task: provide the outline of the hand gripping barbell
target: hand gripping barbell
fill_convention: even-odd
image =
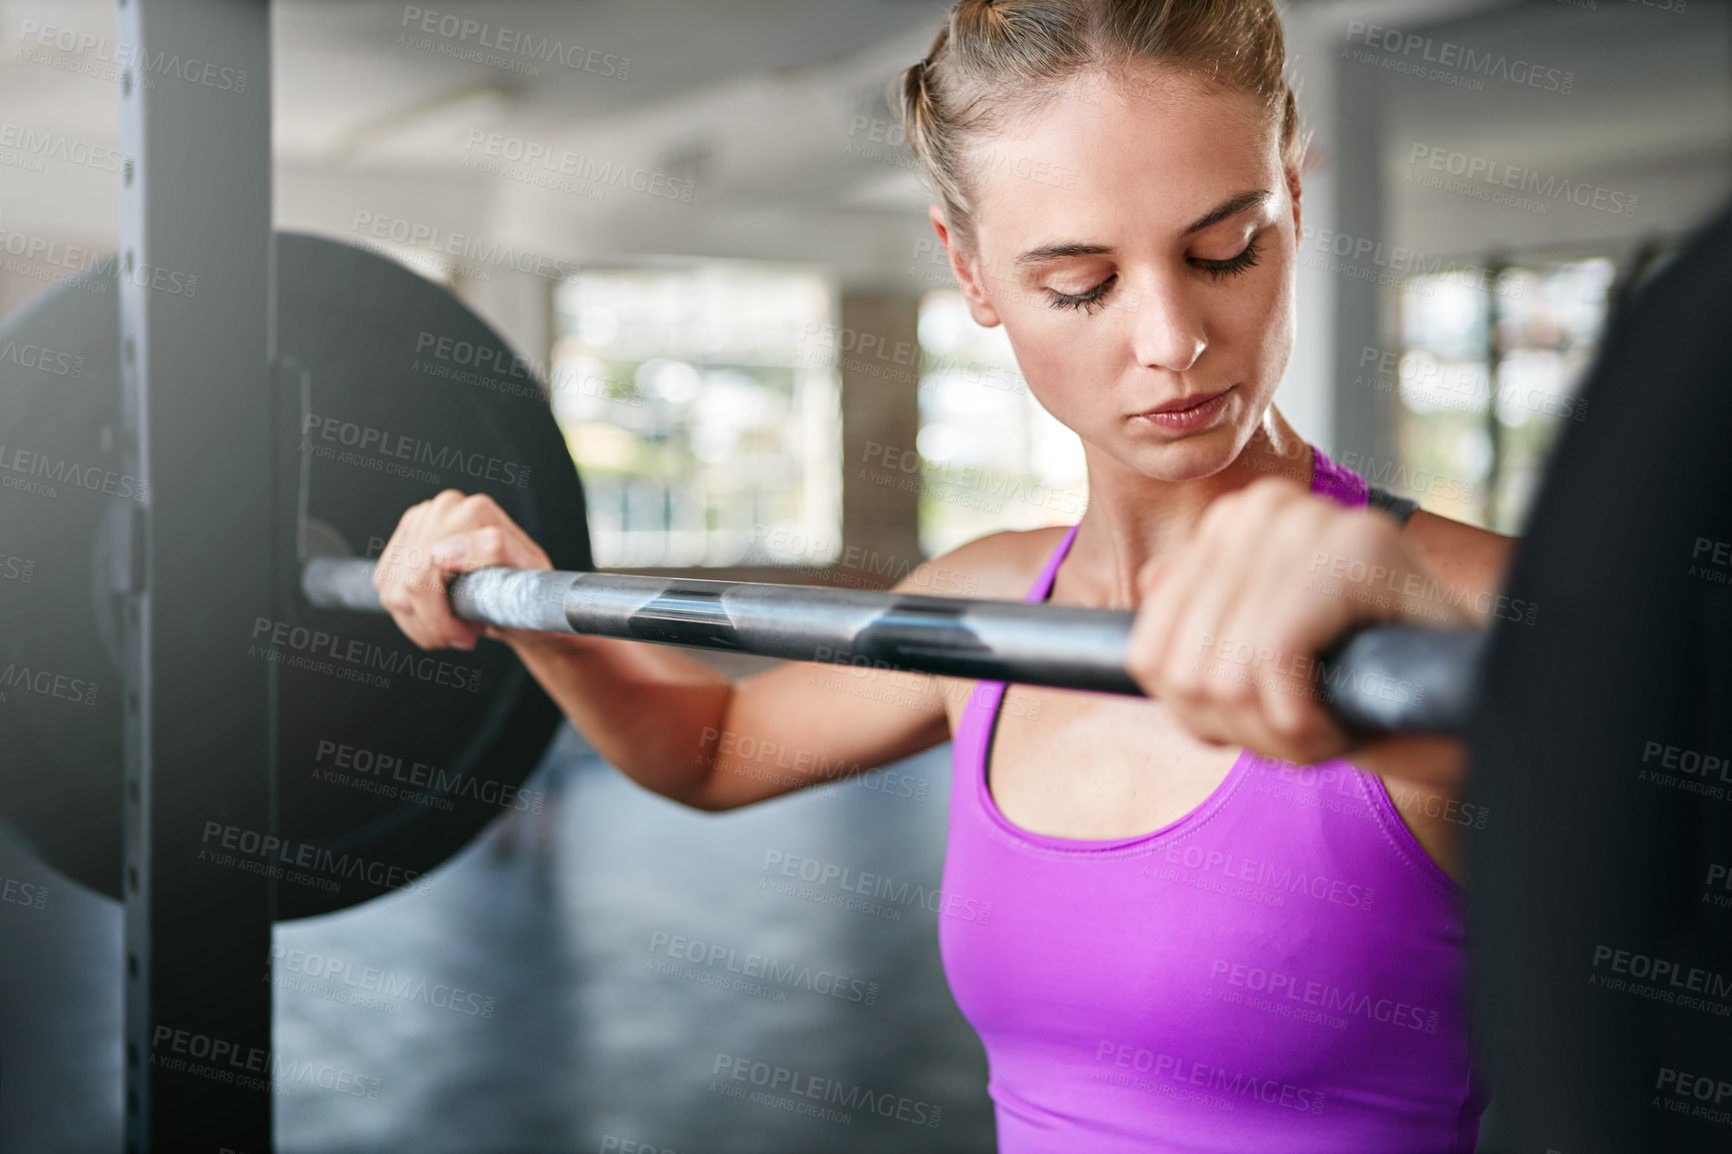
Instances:
[[[453,611],[462,620],[501,627],[640,640],[798,660],[1131,695],[1144,693],[1124,668],[1133,614],[1123,611],[772,584],[494,568],[462,575],[449,588]],[[1354,632],[1319,661],[1316,682],[1335,719],[1352,729],[1459,735],[1468,721],[1474,670],[1485,636],[1477,630],[1385,625]],[[304,566],[301,587],[310,603],[321,608],[383,612],[370,561],[325,557]]]

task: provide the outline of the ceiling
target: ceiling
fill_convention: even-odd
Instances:
[[[433,0],[418,6],[377,0],[276,0],[273,10],[273,101],[277,215],[281,224],[349,236],[358,214],[372,213],[492,238],[565,258],[593,260],[684,254],[823,262],[855,282],[908,275],[928,196],[893,140],[882,89],[898,69],[923,55],[947,6],[940,0]],[[1292,41],[1302,23],[1331,54],[1349,18],[1420,21],[1470,10],[1451,33],[1482,47],[1567,61],[1579,79],[1568,99],[1535,92],[1472,94],[1438,85],[1389,85],[1387,175],[1398,184],[1412,141],[1427,141],[1581,178],[1652,185],[1654,213],[1706,196],[1732,139],[1726,5],[1698,4],[1674,14],[1616,0],[1599,0],[1595,11],[1553,1],[1510,5],[1496,0],[1309,0],[1286,5]],[[114,85],[24,51],[24,29],[50,24],[112,38],[112,0],[0,0],[0,133],[9,122],[112,148],[119,143]],[[7,163],[0,140],[0,227],[113,244],[118,194],[114,173],[60,164],[38,173]],[[1621,227],[1603,214],[1555,213],[1543,221],[1493,214],[1456,196],[1397,204],[1394,226],[1439,247],[1464,230],[1537,228],[1542,234]],[[527,149],[656,174],[665,182],[694,182],[690,202],[579,180],[550,188],[536,166],[506,161],[488,172],[489,150]],[[466,20],[487,31],[489,60],[461,59],[483,34],[440,34]],[[537,54],[543,43],[581,47],[575,68]]]
[[[1594,9],[1555,2],[1526,5],[1437,25],[1433,38],[1472,45],[1481,52],[1573,74],[1569,93],[1490,80],[1483,90],[1386,78],[1384,162],[1395,239],[1429,252],[1460,252],[1468,241],[1476,248],[1536,246],[1604,248],[1607,242],[1651,232],[1679,234],[1693,227],[1732,194],[1732,3],[1691,4],[1680,11],[1635,3],[1600,0]],[[1418,189],[1407,182],[1416,147],[1460,154],[1515,169],[1518,188],[1525,172],[1560,189],[1564,182],[1605,190],[1600,210],[1555,196],[1544,198],[1544,212]],[[1631,213],[1604,211],[1635,199]]]

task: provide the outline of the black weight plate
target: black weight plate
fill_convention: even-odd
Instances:
[[[1732,1033],[1724,1016],[1732,957],[1732,912],[1723,878],[1732,856],[1732,503],[1732,330],[1724,320],[1732,292],[1732,210],[1725,210],[1616,317],[1584,388],[1586,419],[1564,423],[1503,593],[1538,609],[1535,624],[1500,621],[1491,638],[1471,740],[1470,801],[1490,820],[1467,837],[1476,1042],[1495,1095],[1499,1151],[1708,1153],[1732,1150],[1721,1102],[1690,1096],[1732,1082]]]
[[[357,554],[375,553],[406,507],[448,487],[489,494],[565,568],[591,567],[582,489],[544,397],[503,340],[447,290],[380,256],[321,238],[279,233],[277,259],[278,340],[288,398],[282,457],[286,471],[304,470],[304,503],[319,538],[341,537]],[[290,845],[315,847],[315,860],[340,863],[278,884],[279,917],[294,918],[345,908],[432,871],[500,813],[537,804],[519,788],[539,760],[558,721],[558,712],[505,648],[486,642],[473,653],[421,653],[384,617],[314,610],[294,599],[276,619],[256,624],[253,652],[279,668],[279,835]],[[91,572],[107,562],[94,543],[105,509],[123,498],[63,487],[52,499],[18,488],[0,489],[0,524],[21,527],[18,546],[0,549],[37,562],[29,582],[0,580],[7,657],[101,684],[94,706],[46,697],[25,710],[0,701],[0,741],[13,756],[0,763],[0,816],[51,865],[103,893],[119,893],[120,725],[117,666],[103,648],[101,613],[92,609]],[[0,326],[0,350],[14,340],[85,358],[76,393],[60,378],[38,380],[0,359],[0,442],[100,466],[103,427],[118,422],[113,284],[91,281],[61,285]]]
[[[118,897],[121,877],[122,689],[116,652],[102,640],[93,569],[98,531],[110,509],[121,514],[137,487],[119,475],[119,455],[103,450],[102,429],[119,426],[117,287],[111,264],[90,268],[34,298],[0,324],[0,821],[48,863],[85,885]]]
[[[310,413],[322,422],[307,434],[310,516],[340,533],[359,554],[375,553],[407,507],[449,487],[489,494],[544,548],[557,569],[593,567],[582,490],[568,450],[543,394],[499,335],[447,290],[379,255],[320,238],[283,233],[278,240],[278,341],[285,355],[310,374]],[[321,669],[282,669],[280,823],[285,836],[423,874],[445,860],[499,814],[537,801],[516,792],[543,755],[559,719],[559,712],[504,646],[485,642],[472,653],[423,654],[387,618],[301,608],[294,622],[341,639],[333,651],[379,653],[387,663],[415,662],[388,672],[361,661],[317,660]],[[345,882],[337,895],[297,886],[279,886],[279,906],[286,918],[348,905],[383,888]],[[385,677],[387,687],[362,685],[347,676],[359,672]],[[345,769],[328,746],[356,750]],[[363,769],[361,750],[390,761]],[[378,446],[363,443],[376,429]]]

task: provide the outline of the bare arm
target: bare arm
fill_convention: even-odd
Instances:
[[[445,583],[457,573],[495,565],[550,569],[546,556],[490,499],[449,491],[406,512],[374,575],[383,603],[411,639],[428,648],[471,648],[483,633],[507,642],[571,721],[609,762],[647,789],[705,811],[730,809],[887,764],[949,739],[944,701],[946,679],[791,662],[737,682],[673,647],[631,641],[476,627],[450,616]],[[919,590],[931,563],[911,573],[897,586]],[[943,559],[952,571],[966,563],[966,546]]]
[[[671,647],[613,639],[515,633],[507,639],[528,668],[603,757],[645,788],[700,809],[720,812],[888,764],[948,739],[948,725],[935,679],[791,661],[737,682]]]

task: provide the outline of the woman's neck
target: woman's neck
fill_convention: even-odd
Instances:
[[[1136,577],[1146,563],[1165,555],[1191,535],[1207,507],[1217,498],[1267,475],[1281,475],[1308,486],[1313,466],[1311,449],[1272,405],[1238,457],[1218,473],[1192,480],[1173,482],[1154,479],[1094,453],[1088,454],[1088,504],[1057,582],[1065,587],[1063,599],[1067,603],[1126,609],[1137,606]]]

